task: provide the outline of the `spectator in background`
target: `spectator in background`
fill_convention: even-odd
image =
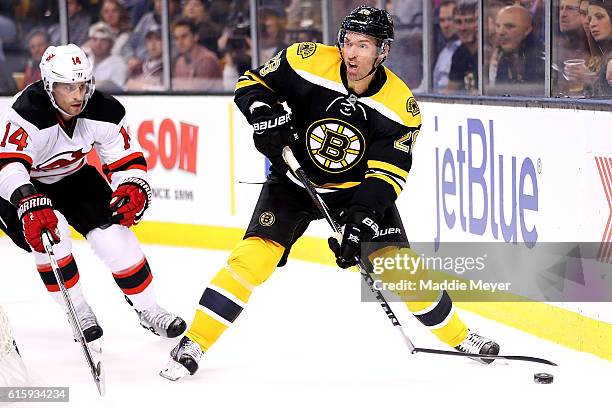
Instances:
[[[587,59],[589,54],[587,37],[583,27],[580,12],[580,0],[561,0],[559,7],[559,30],[561,34],[559,37],[558,52],[558,58],[554,58],[559,62],[569,59],[577,59],[575,58]]]
[[[589,0],[581,0],[580,5],[580,9],[579,11],[583,28],[586,34],[590,32],[589,27],[588,14],[588,10]]]
[[[6,16],[0,14],[0,62],[4,62],[6,59],[4,52],[4,48],[3,43],[7,43],[12,41],[16,37],[17,33],[17,28],[15,24],[12,19]]]
[[[487,0],[486,6],[484,10],[485,16],[484,26],[485,34],[485,47],[483,51],[483,61],[490,61],[493,54],[497,47],[496,28],[496,18],[498,13],[502,8],[513,4],[512,0]]]
[[[612,2],[609,0],[590,0],[588,8],[588,13],[589,27],[591,34],[602,54],[601,63],[597,70],[598,76],[593,88],[593,96],[597,97],[608,96],[612,96]]]
[[[496,35],[498,46],[491,59],[489,69],[489,85],[496,87],[498,92],[503,93],[534,95],[543,95],[544,89],[544,61],[541,57],[544,51],[543,45],[537,40],[533,31],[531,14],[522,6],[514,5],[502,8],[498,13],[496,20]],[[525,84],[525,87],[517,88],[516,84]]]
[[[239,77],[246,71],[251,68],[251,44],[250,37],[243,32],[239,27],[236,31],[234,29],[224,44],[224,55],[222,63],[223,69],[222,75],[223,79],[223,89],[228,91],[234,89]]]
[[[579,97],[593,97],[612,96],[612,62],[606,63],[611,57],[610,10],[612,3],[598,0],[582,1],[580,5],[580,12],[583,19],[583,28],[586,21],[587,27],[585,32],[589,48],[588,56],[581,65],[580,60],[572,61],[571,65],[565,64],[563,68],[563,77],[575,87],[574,92],[568,92],[568,96]]]
[[[421,20],[422,15],[420,6],[413,0],[401,2],[387,0],[385,4],[385,10],[391,15],[394,22],[394,32],[395,38],[392,45],[393,49],[386,60],[385,66],[391,70],[408,85],[413,92],[420,92],[425,91],[423,58],[422,45],[423,32],[422,31]]]
[[[122,91],[126,81],[127,75],[127,65],[121,56],[111,55],[111,50],[114,44],[115,34],[112,28],[107,24],[103,22],[99,22],[92,25],[89,31],[91,53],[90,58],[93,64],[93,74],[96,80],[96,88],[102,91],[109,92],[118,92]]]
[[[521,6],[527,10],[530,14],[531,18],[532,30],[533,34],[538,41],[538,42],[543,43],[545,39],[544,20],[544,0],[507,0],[508,5],[514,5]]]
[[[586,64],[587,68],[591,71],[596,72],[603,58],[602,51],[598,46],[593,37],[590,30],[589,25],[588,12],[589,0],[582,0],[580,4],[580,11],[581,19],[584,30],[587,40],[589,51],[589,55]]]
[[[238,3],[232,2],[231,4],[230,13],[227,17],[227,21],[217,42],[219,52],[222,54],[224,59],[229,51],[240,49],[246,49],[250,56],[251,51],[250,26],[249,14],[244,12]]]
[[[439,7],[439,23],[440,31],[445,42],[445,44],[437,56],[433,72],[433,77],[432,79],[434,92],[439,92],[447,88],[449,80],[449,75],[451,67],[452,57],[456,49],[461,45],[461,41],[457,39],[455,32],[455,27],[453,17],[456,4],[455,0],[444,0]]]
[[[88,40],[88,30],[91,23],[91,18],[83,9],[83,0],[67,0],[67,6],[69,37],[69,43],[73,43],[79,46],[83,45]],[[48,32],[51,45],[61,45],[61,29],[58,23],[51,26]]]
[[[218,45],[217,43],[222,31],[222,25],[213,21],[209,12],[210,4],[207,0],[186,0],[183,5],[182,16],[191,20],[194,22],[199,38],[199,43],[219,56]]]
[[[465,93],[476,94],[478,87],[478,56],[477,29],[478,25],[477,18],[477,2],[469,0],[458,2],[455,8],[453,18],[458,39],[461,41],[461,45],[453,53],[449,75],[449,81],[445,91],[448,93]]]
[[[107,23],[114,31],[115,35],[115,42],[110,54],[115,55],[120,55],[123,47],[128,40],[131,34],[131,25],[129,17],[126,10],[122,6],[121,0],[103,0],[100,11],[100,21]]]
[[[47,32],[42,28],[36,28],[29,32],[26,38],[26,45],[30,56],[26,64],[26,67],[24,73],[23,85],[22,89],[31,84],[41,79],[40,66],[39,68],[40,61],[44,52],[50,44],[49,43],[49,38]]]
[[[244,9],[244,2],[237,2],[233,1],[230,5],[229,13],[227,17],[227,21],[221,35],[218,40],[218,47],[219,51],[222,55],[222,65],[223,89],[233,91],[238,78],[247,70],[251,68],[252,56],[252,51],[250,33],[250,24],[248,10]]]
[[[121,0],[123,7],[126,11],[129,17],[131,27],[135,27],[142,17],[152,9],[152,2],[149,0]]]
[[[17,85],[14,80],[11,73],[6,65],[7,64],[0,63],[0,93],[5,93],[12,94],[17,93],[18,89]]]
[[[130,75],[136,75],[142,72],[142,64],[147,56],[146,41],[145,36],[152,26],[161,25],[161,0],[153,0],[153,10],[143,15],[131,35],[129,39],[123,47],[121,53],[124,58],[127,62]],[[168,0],[170,21],[173,21],[178,15],[180,11],[180,5],[178,0]]]
[[[180,54],[174,63],[173,76],[173,89],[180,90],[220,90],[222,73],[219,60],[214,53],[198,43],[199,39],[195,26],[191,20],[182,18],[173,24],[173,35],[176,46]]]
[[[141,91],[164,90],[162,81],[163,69],[163,63],[162,58],[163,52],[161,34],[161,26],[152,26],[146,34],[147,57],[142,66],[142,73],[129,79],[127,83],[127,91]]]
[[[287,26],[286,12],[282,1],[272,0],[267,0],[262,3],[258,10],[260,22],[259,35],[259,59],[262,63],[266,61],[288,46],[285,42],[286,24]]]
[[[321,32],[322,28],[322,18],[321,11],[322,9],[321,0],[312,0],[308,1],[296,0],[292,0],[286,9],[287,11],[287,27],[293,30],[304,32],[313,31]]]
[[[580,0],[561,0],[559,6],[559,34],[556,38],[555,46],[552,57],[555,62],[553,76],[554,91],[556,95],[569,95],[571,86],[570,78],[566,75],[560,73],[564,66],[564,61],[578,59],[586,61],[590,58],[590,53],[587,35],[583,27],[580,11]]]

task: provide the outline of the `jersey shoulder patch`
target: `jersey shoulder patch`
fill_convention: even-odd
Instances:
[[[398,77],[392,71],[385,67],[385,71],[387,78],[386,82],[377,94],[371,97],[394,113],[402,122],[402,124],[408,127],[418,127],[421,122],[420,109],[417,102],[408,86]]]
[[[40,130],[49,128],[57,124],[57,119],[54,113],[55,110],[44,88],[42,81],[38,81],[25,88],[15,99],[12,106],[13,110],[22,118]]]
[[[300,71],[322,78],[336,82],[341,83],[340,71],[339,68],[341,61],[340,54],[337,47],[311,42],[303,42],[301,43],[296,43],[287,48],[286,53],[286,57],[289,64],[294,71]]]
[[[78,116],[82,118],[112,123],[118,125],[124,117],[126,113],[125,107],[115,98],[108,94],[97,91],[94,92],[83,112]]]

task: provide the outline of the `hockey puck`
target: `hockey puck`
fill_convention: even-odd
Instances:
[[[535,374],[534,375],[534,382],[540,384],[550,384],[552,383],[554,378],[552,374],[546,373],[537,373]]]

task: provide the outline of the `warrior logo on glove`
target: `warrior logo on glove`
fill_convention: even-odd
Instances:
[[[54,212],[51,199],[41,194],[36,193],[25,197],[20,200],[17,211],[18,217],[22,220],[24,237],[30,246],[37,252],[44,253],[44,247],[42,241],[42,232],[49,231],[54,244],[60,241],[58,229],[58,219]]]

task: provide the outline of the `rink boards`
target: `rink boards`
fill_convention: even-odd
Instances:
[[[423,125],[413,153],[413,167],[398,203],[411,241],[472,242],[531,242],[594,242],[601,246],[604,262],[612,262],[612,250],[606,243],[612,241],[612,150],[609,142],[612,117],[611,112],[597,111],[426,103],[420,103]],[[250,218],[253,206],[266,172],[266,160],[255,151],[251,139],[252,130],[228,96],[128,96],[118,98],[127,106],[129,133],[140,142],[150,167],[151,183],[154,190],[154,203],[137,233],[144,242],[229,250],[241,235]],[[573,348],[612,360],[612,308],[609,303],[467,303],[460,306],[484,316]],[[328,264],[333,261],[325,246],[326,227],[322,224],[311,227],[292,255],[298,259]],[[10,99],[1,98],[0,111],[4,111]]]

